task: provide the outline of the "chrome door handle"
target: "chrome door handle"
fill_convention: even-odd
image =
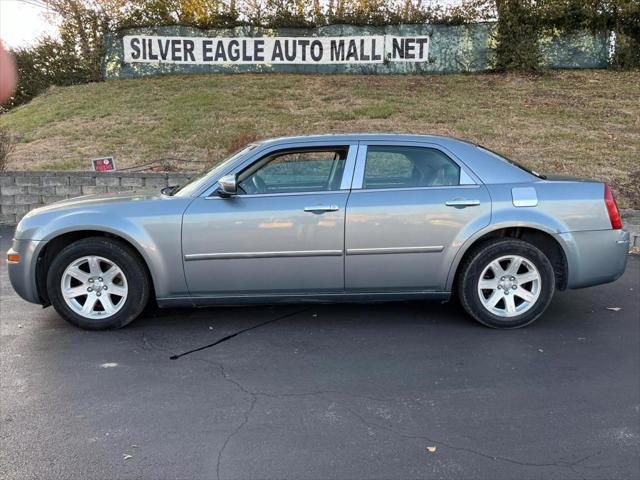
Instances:
[[[470,200],[465,199],[461,198],[458,198],[453,200],[447,201],[445,203],[446,206],[457,207],[463,207],[476,206],[480,205],[480,201],[476,199]]]
[[[336,205],[316,205],[314,206],[309,206],[304,208],[305,213],[306,212],[316,213],[325,212],[331,212],[339,210],[339,207]]]

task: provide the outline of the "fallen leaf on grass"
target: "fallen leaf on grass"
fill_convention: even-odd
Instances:
[[[612,311],[617,312],[621,310],[621,307],[606,307],[606,309]]]
[[[430,446],[428,447],[427,448],[428,452],[432,453],[436,452],[437,447],[435,446]]]

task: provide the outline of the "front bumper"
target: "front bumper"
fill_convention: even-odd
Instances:
[[[6,253],[20,255],[20,261],[16,263],[8,263],[8,272],[10,281],[17,294],[24,299],[32,303],[42,304],[42,300],[38,292],[36,281],[36,273],[37,261],[42,248],[46,242],[34,240],[18,240],[14,239],[11,249]]]
[[[600,230],[594,231],[567,232],[559,235],[564,244],[567,259],[568,273],[567,287],[572,289],[592,286],[612,282],[619,278],[624,272],[627,264],[630,238],[629,232],[622,230]]]

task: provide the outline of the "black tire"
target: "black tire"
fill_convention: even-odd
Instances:
[[[535,321],[547,308],[553,296],[555,289],[555,277],[552,264],[543,252],[535,246],[527,242],[515,239],[506,238],[487,241],[475,248],[466,258],[460,267],[457,283],[457,292],[461,303],[466,312],[476,320],[487,327],[509,329],[523,327]],[[510,317],[496,315],[483,305],[478,290],[480,276],[485,268],[493,261],[508,255],[518,255],[532,263],[540,274],[540,293],[537,299],[529,309],[518,315]]]
[[[74,242],[63,249],[53,260],[49,266],[47,277],[47,289],[50,301],[57,312],[70,323],[78,327],[89,330],[103,330],[120,328],[132,322],[142,311],[148,302],[150,291],[150,283],[145,265],[134,250],[123,242],[105,237],[91,237]],[[89,319],[77,313],[67,305],[63,297],[61,283],[65,270],[72,262],[85,256],[100,256],[116,264],[122,271],[127,280],[128,290],[124,305],[114,314],[103,319]]]

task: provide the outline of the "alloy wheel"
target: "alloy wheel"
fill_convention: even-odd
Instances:
[[[498,258],[490,262],[483,270],[478,283],[477,291],[483,307],[493,314],[502,317],[513,317],[523,314],[534,306],[541,293],[542,280],[539,271],[531,261],[519,255],[506,255]]]
[[[112,261],[106,258],[98,256],[85,256],[70,263],[63,273],[61,281],[61,289],[62,295],[68,307],[78,314],[88,319],[103,319],[114,315],[124,306],[128,292],[127,280],[121,268]]]

